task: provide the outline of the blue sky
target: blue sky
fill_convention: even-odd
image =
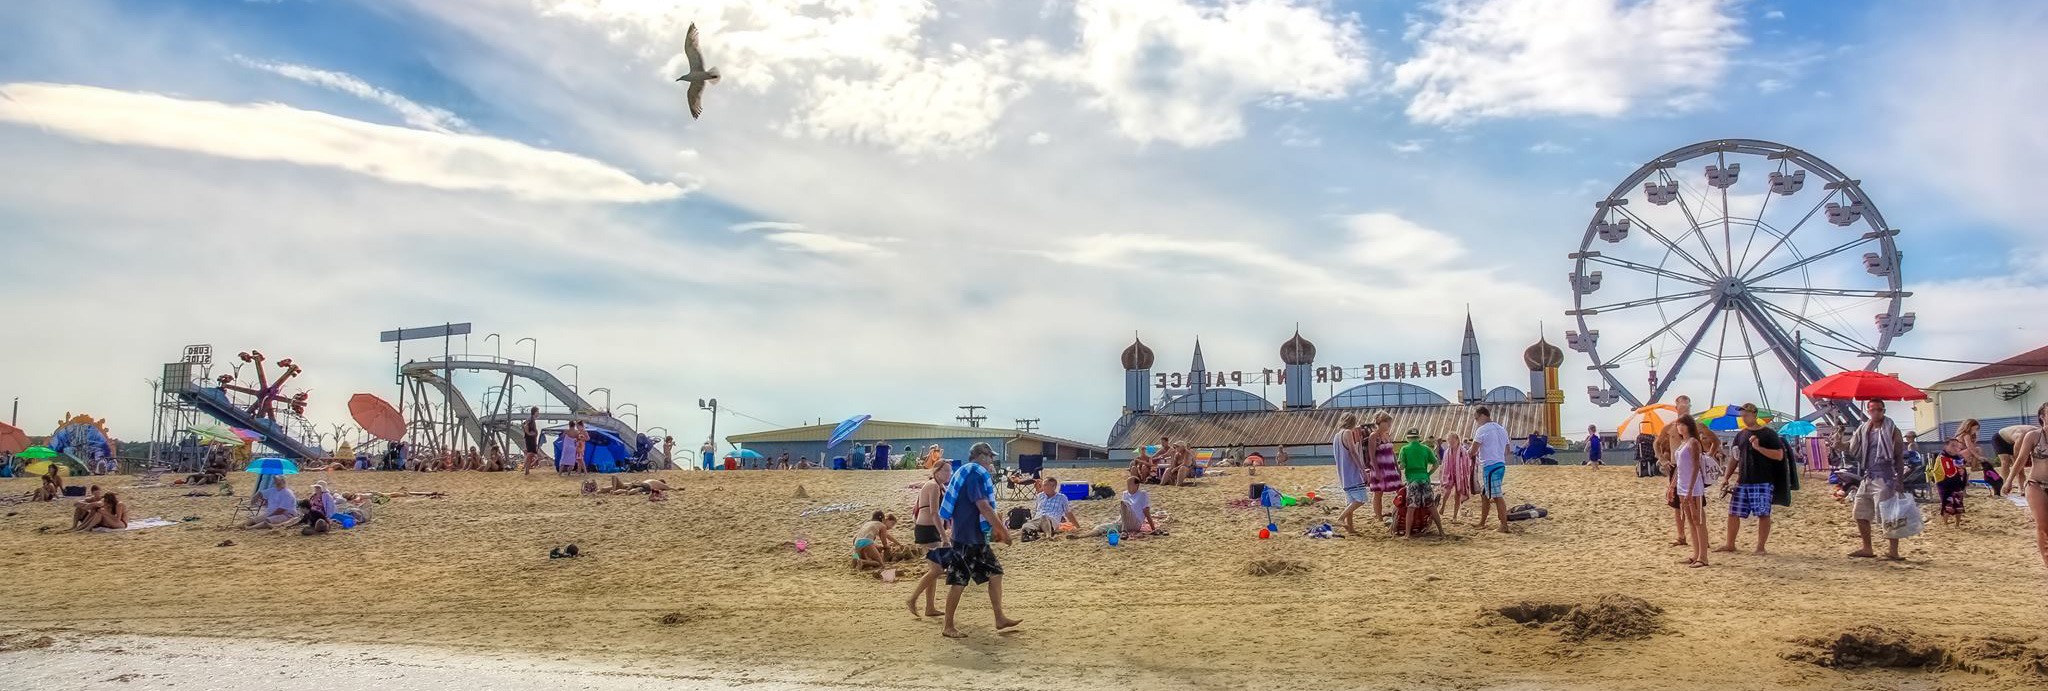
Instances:
[[[1636,166],[1680,145],[1720,137],[1767,139],[1807,149],[1857,177],[1900,235],[1918,328],[1895,345],[1899,353],[1996,359],[2044,341],[2026,315],[2048,297],[2029,175],[2048,147],[2034,120],[2047,101],[2047,9],[2025,2],[1728,2],[1713,0],[1468,0],[1422,3],[1291,0],[790,1],[478,0],[82,2],[0,6],[0,234],[13,258],[4,301],[46,331],[0,344],[0,395],[20,395],[30,430],[66,411],[95,412],[129,438],[146,433],[147,376],[186,342],[262,350],[306,362],[316,418],[339,420],[348,393],[391,389],[377,330],[453,320],[540,344],[541,364],[579,363],[586,387],[603,386],[685,440],[705,434],[700,396],[777,424],[867,412],[896,420],[949,420],[958,404],[986,404],[997,421],[1036,416],[1051,433],[1100,440],[1122,402],[1115,355],[1136,331],[1176,368],[1199,336],[1213,368],[1271,367],[1296,322],[1334,364],[1454,357],[1467,303],[1488,351],[1487,385],[1523,383],[1516,356],[1542,325],[1560,343],[1571,296],[1564,279],[1594,203]],[[691,122],[676,84],[682,29],[694,21],[725,80],[709,89],[705,118]],[[1564,376],[1572,426],[1614,417],[1584,402],[1584,358],[1574,353]],[[1886,369],[1931,381],[1959,367],[1903,363]],[[1647,321],[1602,324],[1615,337]],[[767,426],[736,418],[721,434]]]

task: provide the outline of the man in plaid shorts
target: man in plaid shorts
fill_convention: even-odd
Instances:
[[[1757,418],[1757,408],[1753,403],[1741,406],[1740,430],[1730,444],[1739,459],[1739,472],[1726,474],[1721,485],[1725,493],[1731,481],[1735,482],[1727,523],[1726,540],[1718,552],[1734,552],[1742,518],[1756,517],[1758,526],[1758,542],[1754,553],[1763,555],[1770,532],[1772,508],[1777,487],[1786,479],[1785,446],[1781,437]]]

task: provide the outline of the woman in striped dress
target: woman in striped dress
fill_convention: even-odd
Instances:
[[[1473,486],[1473,465],[1469,447],[1458,434],[1454,433],[1447,438],[1442,451],[1442,465],[1438,468],[1445,494],[1452,500],[1453,508],[1451,516],[1454,520],[1458,518],[1464,500],[1472,494]]]
[[[1371,492],[1376,517],[1384,521],[1388,514],[1383,510],[1383,498],[1400,490],[1402,478],[1393,442],[1393,417],[1386,413],[1381,413],[1375,417],[1373,429],[1364,447],[1371,458],[1367,482]]]

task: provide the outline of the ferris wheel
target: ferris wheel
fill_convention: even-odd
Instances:
[[[1774,392],[1783,406],[1823,375],[1822,362],[1841,370],[1877,368],[1893,339],[1912,330],[1915,314],[1904,312],[1898,229],[1890,227],[1857,181],[1811,153],[1768,141],[1732,139],[1702,142],[1671,151],[1638,168],[1595,205],[1570,273],[1577,330],[1567,332],[1568,347],[1587,356],[1604,383],[1587,387],[1593,403],[1605,407],[1624,401],[1635,407],[1661,401],[1675,389],[1705,404],[1753,402],[1769,406]]]

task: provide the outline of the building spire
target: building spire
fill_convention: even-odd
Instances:
[[[1480,352],[1468,304],[1461,354],[1462,387],[1464,402],[1469,405],[1480,402],[1484,398],[1485,392],[1481,375]]]

